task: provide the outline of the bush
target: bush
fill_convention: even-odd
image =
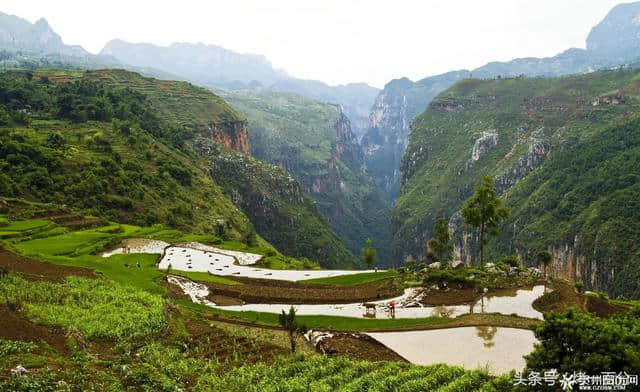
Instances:
[[[527,365],[530,370],[543,371],[554,369],[561,373],[583,372],[587,374],[599,374],[604,370],[617,373],[626,371],[630,374],[637,374],[640,367],[640,310],[636,309],[631,312],[606,319],[600,319],[574,309],[570,309],[561,314],[551,313],[546,316],[543,324],[536,329],[535,334],[540,343],[536,345],[534,351],[526,357]]]
[[[496,264],[500,263],[511,267],[519,268],[523,267],[521,262],[516,255],[508,255],[503,257],[496,261]]]
[[[30,353],[37,349],[36,343],[11,340],[0,339],[0,357],[3,357],[16,354],[21,354]]]
[[[456,270],[447,269],[443,270],[439,269],[433,269],[429,271],[424,279],[424,284],[431,284],[436,283],[442,288],[454,285],[461,287],[471,287],[474,285],[472,280],[469,279],[469,273],[466,269]]]

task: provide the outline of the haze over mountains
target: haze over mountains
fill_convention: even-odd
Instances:
[[[43,19],[33,24],[17,17],[3,14],[0,18],[0,65],[7,67],[45,68],[70,66],[83,69],[108,68],[124,68],[162,79],[184,80],[213,89],[248,119],[246,146],[257,158],[279,166],[292,175],[306,195],[311,197],[333,231],[339,235],[351,253],[356,254],[368,236],[373,238],[385,264],[397,263],[409,256],[420,260],[429,234],[432,215],[417,223],[404,214],[394,205],[399,195],[402,199],[399,205],[406,211],[411,211],[422,202],[413,195],[408,195],[402,184],[416,173],[415,162],[422,162],[434,146],[416,140],[413,151],[420,159],[406,155],[414,121],[439,95],[466,79],[507,79],[525,76],[551,78],[565,75],[590,73],[600,69],[615,68],[636,62],[640,56],[640,2],[615,6],[586,38],[586,49],[572,48],[549,58],[523,58],[505,62],[492,62],[472,70],[457,70],[415,81],[405,78],[390,81],[382,91],[361,83],[333,87],[319,81],[297,79],[274,67],[263,55],[237,53],[219,46],[194,43],[175,43],[165,47],[142,43],[130,43],[120,40],[111,40],[98,55],[92,55],[80,47],[66,45]],[[250,187],[243,190],[253,198],[263,194]],[[467,256],[473,252],[473,246],[466,244],[462,254]],[[392,240],[394,244],[393,257],[387,246]],[[248,215],[260,213],[252,205]],[[470,184],[457,191],[465,195]],[[462,151],[473,146],[455,145]],[[288,212],[280,211],[283,221]],[[455,112],[455,106],[443,105]],[[454,213],[449,208],[439,212]],[[492,127],[482,131],[492,133]],[[604,92],[599,89],[586,90]]]

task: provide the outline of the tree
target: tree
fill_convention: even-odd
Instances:
[[[426,258],[432,262],[439,262],[444,263],[450,260],[451,254],[453,247],[449,233],[447,220],[443,217],[437,217],[433,227],[433,237],[427,243],[427,251]]]
[[[538,252],[537,257],[538,265],[542,265],[543,267],[544,275],[546,279],[547,274],[546,269],[547,271],[547,267],[551,262],[553,258],[551,253],[545,250]]]
[[[65,139],[64,138],[60,132],[52,132],[47,135],[47,136],[46,140],[48,145],[53,148],[55,149],[59,149],[64,147],[66,143]]]
[[[525,357],[529,371],[542,372],[553,369],[560,373],[583,372],[587,374],[598,374],[605,369],[609,372],[626,372],[630,374],[637,374],[640,367],[640,311],[637,309],[602,319],[580,312],[573,308],[561,313],[551,313],[545,316],[545,320],[535,331],[535,335],[539,342],[535,347],[533,352]]]
[[[298,334],[302,334],[306,332],[306,327],[297,323],[296,314],[295,308],[291,305],[289,312],[287,313],[283,310],[279,317],[279,324],[287,331],[289,336],[292,353],[295,353],[296,349],[296,338]]]
[[[366,242],[367,246],[366,247],[362,249],[362,254],[363,260],[366,266],[370,269],[372,269],[376,264],[377,260],[377,256],[376,251],[372,246],[372,241],[369,237]]]
[[[470,225],[478,229],[479,236],[480,258],[480,264],[484,266],[484,247],[488,240],[487,235],[497,235],[497,229],[499,224],[508,217],[508,209],[502,206],[502,200],[498,197],[493,185],[493,179],[490,177],[483,177],[482,181],[476,188],[473,196],[464,203],[462,210],[462,215],[465,223]]]

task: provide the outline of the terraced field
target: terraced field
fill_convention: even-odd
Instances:
[[[245,391],[348,391],[352,392],[367,391],[373,392],[400,391],[485,391],[512,390],[512,383],[508,375],[495,379],[483,370],[466,371],[462,368],[439,365],[425,367],[399,362],[355,362],[342,358],[331,359],[322,355],[303,361],[282,361],[270,366],[259,365],[235,369],[223,377],[212,378],[206,382],[208,390]]]

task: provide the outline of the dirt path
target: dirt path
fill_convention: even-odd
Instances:
[[[70,275],[79,276],[87,278],[95,278],[93,270],[79,267],[66,266],[43,262],[38,261],[30,258],[18,255],[4,248],[0,247],[0,268],[10,272],[18,273],[28,280],[33,281],[41,281],[62,282],[64,278]]]

